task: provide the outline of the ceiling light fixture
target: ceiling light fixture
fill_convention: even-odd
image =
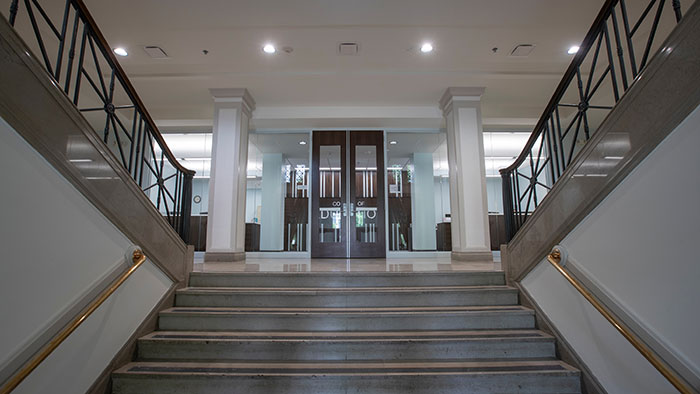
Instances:
[[[116,55],[124,57],[128,55],[128,53],[125,48],[121,47],[117,47],[116,49],[115,47],[113,51]]]
[[[425,43],[423,43],[420,49],[422,53],[429,53],[433,51],[433,46],[431,43],[427,42]]]
[[[392,145],[396,145],[397,143],[397,141],[393,140],[389,142],[391,146]]]
[[[578,46],[573,46],[568,49],[567,53],[571,55],[571,54],[575,54],[579,51],[580,47]]]
[[[299,140],[299,145],[306,145],[307,143],[306,141],[302,140],[300,142]]]
[[[263,51],[268,54],[273,54],[277,51],[276,50],[275,46],[269,43],[263,46]]]

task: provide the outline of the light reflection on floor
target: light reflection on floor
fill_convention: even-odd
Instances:
[[[232,262],[203,262],[203,255],[198,253],[195,257],[194,271],[202,272],[434,272],[463,271],[501,271],[500,255],[494,254],[494,262],[464,262],[452,260],[448,257],[418,258],[357,259],[323,259],[291,258],[287,259],[279,258],[249,258],[244,261]]]

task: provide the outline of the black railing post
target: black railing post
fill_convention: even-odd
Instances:
[[[515,232],[513,209],[513,198],[511,176],[511,172],[501,170],[502,186],[502,195],[506,236],[508,242],[511,240]]]
[[[183,173],[183,182],[181,190],[181,210],[180,214],[181,216],[179,233],[183,241],[187,244],[189,244],[190,223],[191,217],[192,185],[193,175],[189,173]]]
[[[11,3],[10,8],[9,21],[10,25],[14,27],[16,16],[19,8],[19,0],[13,0]]]
[[[672,6],[675,14],[676,20],[676,22],[680,22],[680,21],[682,18],[682,14],[680,0],[673,0],[672,2]]]

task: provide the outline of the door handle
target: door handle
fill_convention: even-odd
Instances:
[[[343,216],[346,217],[347,215],[347,205],[348,204],[344,203],[342,205],[343,212]]]
[[[355,211],[354,204],[355,203],[350,203],[350,215],[351,217],[354,216]]]

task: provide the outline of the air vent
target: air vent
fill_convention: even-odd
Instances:
[[[340,43],[339,46],[338,51],[339,55],[348,56],[353,56],[358,55],[359,50],[359,46],[357,43],[347,42],[343,42],[345,43]]]
[[[520,44],[522,45],[517,45],[512,51],[509,56],[516,57],[525,57],[529,56],[536,46],[532,44]]]
[[[159,59],[163,59],[168,58],[168,56],[164,51],[163,49],[157,46],[145,46],[144,49],[147,54],[152,58]]]

